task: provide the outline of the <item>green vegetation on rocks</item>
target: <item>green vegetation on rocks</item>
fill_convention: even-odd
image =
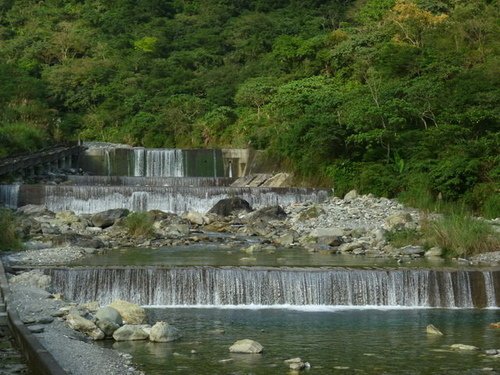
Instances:
[[[124,223],[127,229],[128,235],[135,237],[150,237],[154,234],[154,230],[153,225],[154,221],[152,217],[146,212],[133,212],[124,219]]]

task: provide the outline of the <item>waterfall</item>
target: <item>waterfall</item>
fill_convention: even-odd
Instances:
[[[146,177],[112,176],[86,176],[70,175],[68,178],[68,183],[75,185],[79,185],[108,186],[112,185],[125,186],[185,186],[189,187],[228,186],[235,180],[233,178],[219,177]]]
[[[232,196],[238,196],[248,201],[252,207],[257,208],[275,205],[280,205],[284,206],[301,202],[319,202],[327,199],[327,191],[301,188],[258,188],[216,187],[196,187],[124,186],[78,186],[56,185],[23,185],[20,191],[23,203],[45,204],[48,209],[55,212],[70,210],[77,214],[94,213],[115,208],[126,208],[134,211],[137,207],[139,196],[142,202],[147,202],[147,210],[159,209],[166,212],[181,213],[189,211],[206,212],[220,200]],[[40,198],[41,200],[33,201]]]
[[[496,296],[495,289],[494,279],[491,272],[483,272],[484,282],[485,285],[486,299],[487,306],[497,306],[497,300]]]
[[[142,148],[134,148],[134,159],[133,163],[134,167],[134,172],[133,176],[144,176],[145,166],[145,156],[146,150]]]
[[[183,151],[179,149],[154,149],[134,148],[134,176],[159,177],[184,177]]]
[[[3,204],[5,207],[15,209],[18,207],[20,185],[0,185],[0,204]]]
[[[108,148],[104,149],[106,171],[106,175],[109,176],[111,176],[112,172],[111,160],[110,153],[110,149],[106,149]]]
[[[207,267],[190,267],[186,268],[125,268],[103,269],[46,269],[46,273],[52,275],[52,288],[70,299],[80,302],[97,300],[102,304],[107,304],[116,299],[122,299],[143,305],[192,306],[252,305],[275,306],[390,306],[463,308],[484,307],[483,301],[487,301],[486,307],[497,307],[495,300],[484,296],[484,285],[475,285],[479,279],[471,276],[481,271],[445,271],[414,269],[374,270],[295,268]],[[500,277],[500,271],[483,271],[484,281]],[[490,289],[487,293],[497,295],[500,291]],[[494,288],[494,283],[489,283],[487,288]]]

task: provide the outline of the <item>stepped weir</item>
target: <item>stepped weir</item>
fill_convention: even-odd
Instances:
[[[352,307],[369,306],[463,308],[486,307],[497,307],[500,302],[500,271],[490,271],[403,269],[382,270],[334,268],[330,269],[300,268],[212,267],[140,268],[48,269],[44,271],[52,277],[53,288],[71,299],[81,302],[97,300],[103,305],[119,298],[144,305],[189,306],[243,306],[260,305],[269,307],[276,306],[348,306]]]

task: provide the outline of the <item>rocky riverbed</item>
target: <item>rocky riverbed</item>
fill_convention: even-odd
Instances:
[[[14,254],[9,259],[10,263],[36,266],[67,264],[89,254],[101,253],[113,248],[142,247],[152,248],[190,245],[198,243],[209,243],[242,248],[250,252],[297,247],[311,252],[338,253],[372,257],[394,257],[403,260],[426,256],[440,258],[443,252],[438,248],[426,249],[411,243],[404,247],[396,248],[388,240],[388,233],[399,231],[419,231],[422,216],[417,210],[406,207],[394,200],[374,197],[370,195],[358,196],[354,191],[342,198],[333,197],[322,203],[302,203],[283,207],[275,206],[263,208],[255,211],[245,202],[238,198],[230,198],[223,201],[207,213],[190,212],[180,215],[156,211],[148,211],[147,224],[150,228],[144,233],[132,231],[127,223],[128,209],[109,210],[91,215],[87,214],[77,215],[70,211],[54,213],[41,206],[24,206],[17,210],[19,235],[26,239],[25,247],[28,251]],[[477,264],[500,264],[499,253],[481,254],[466,262]]]
[[[10,254],[7,258],[8,266],[20,265],[30,267],[66,265],[90,254],[103,253],[114,248],[180,246],[201,243],[240,248],[248,254],[276,249],[301,248],[305,252],[321,252],[325,254],[349,254],[368,257],[393,257],[404,260],[427,256],[437,258],[442,256],[441,248],[428,249],[414,245],[396,248],[389,243],[387,234],[399,230],[419,230],[421,218],[419,211],[405,207],[396,201],[372,196],[358,196],[354,191],[342,199],[333,197],[320,204],[302,203],[283,207],[273,206],[254,211],[238,198],[228,198],[206,213],[189,212],[182,215],[153,211],[147,213],[149,229],[146,235],[133,233],[127,223],[128,211],[123,209],[110,210],[92,215],[78,215],[69,211],[54,213],[41,206],[27,206],[19,208],[16,213],[18,234],[25,240],[25,251]],[[65,368],[70,369],[72,374],[141,374],[131,365],[129,356],[91,344],[94,337],[71,329],[66,316],[61,315],[61,309],[82,311],[80,308],[44,290],[51,284],[46,275],[30,273],[13,278],[11,303],[18,309],[21,318],[38,338]],[[479,255],[466,261],[470,263],[494,265],[500,264],[500,252]],[[148,336],[151,328],[144,330],[143,335]],[[78,316],[87,316],[86,310]]]

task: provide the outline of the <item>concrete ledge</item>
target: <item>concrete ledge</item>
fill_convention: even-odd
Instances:
[[[9,306],[8,302],[10,297],[10,289],[7,280],[2,262],[0,260],[0,287],[6,307],[7,317],[7,323],[12,334],[15,339],[17,344],[28,363],[29,370],[35,375],[66,375],[68,374],[59,364],[54,358],[51,353],[44,348],[33,334],[29,331],[21,320],[15,309]]]

